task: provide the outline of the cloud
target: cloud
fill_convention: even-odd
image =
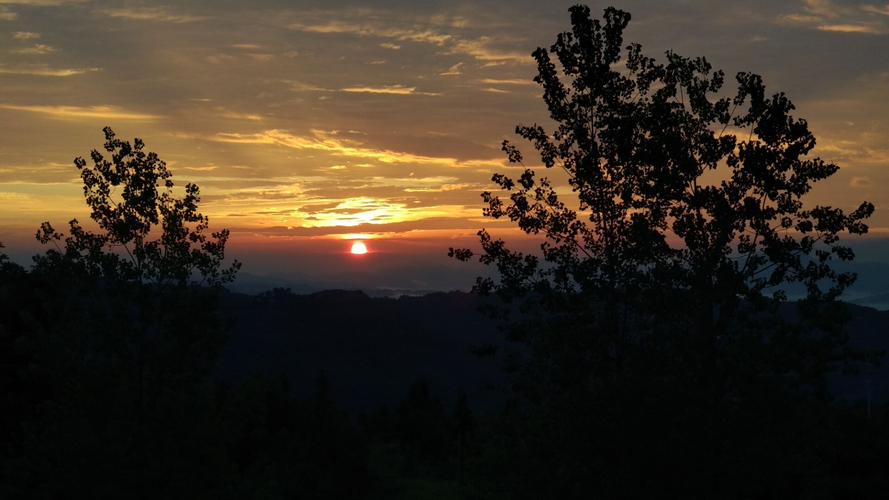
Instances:
[[[390,95],[417,95],[434,96],[441,95],[440,93],[424,92],[420,92],[416,91],[416,87],[409,87],[401,85],[391,85],[387,86],[380,86],[376,87],[372,86],[356,86],[341,88],[341,92],[354,93],[387,94]]]
[[[290,90],[294,92],[336,92],[337,90],[316,85],[304,82],[294,81],[287,81],[290,85]]]
[[[403,202],[363,196],[344,199],[338,202],[335,206],[303,216],[302,228],[337,227],[347,227],[354,228],[372,225],[400,223],[422,219],[443,219],[459,215],[468,215],[467,211],[463,206],[445,205],[436,205],[413,208]]]
[[[487,78],[479,80],[482,83],[488,85],[516,85],[537,86],[536,82],[530,79],[504,79]]]
[[[246,55],[255,61],[266,62],[274,59],[274,55],[265,53],[250,53]]]
[[[532,60],[530,53],[526,54],[515,52],[507,52],[501,51],[491,48],[492,39],[489,37],[483,37],[473,40],[462,40],[457,42],[451,49],[451,53],[466,54],[480,61],[491,63],[530,63]]]
[[[0,184],[51,184],[75,182],[79,179],[79,175],[77,171],[70,162],[66,164],[50,162],[41,164],[7,165],[0,166]]]
[[[54,47],[44,44],[35,44],[34,46],[28,47],[13,50],[13,52],[21,54],[34,55],[45,55],[57,52],[59,50]]]
[[[107,119],[127,121],[153,121],[161,118],[156,115],[146,114],[129,111],[113,106],[55,106],[33,105],[34,106],[20,105],[0,104],[0,109],[36,113],[46,115],[52,118],[59,119],[85,118],[90,119]]]
[[[401,49],[401,45],[396,44],[387,42],[384,42],[379,44],[380,47],[392,50],[399,50]]]
[[[881,34],[882,30],[872,25],[852,24],[830,24],[826,25],[818,25],[817,30],[828,32],[863,34]]]
[[[414,154],[405,152],[370,147],[361,142],[341,138],[332,133],[313,129],[309,135],[295,135],[283,130],[273,129],[251,134],[231,133],[219,133],[206,138],[211,141],[227,143],[244,144],[275,145],[298,150],[310,150],[326,152],[337,156],[361,158],[387,164],[408,164],[450,167],[499,167],[504,165],[501,159],[461,160],[450,157],[438,157]]]
[[[89,0],[0,0],[0,5],[13,5],[30,6],[41,7],[54,6],[73,5],[86,3]]]
[[[851,188],[859,189],[870,188],[873,184],[872,180],[868,177],[862,176],[856,176],[851,179],[849,184]]]
[[[824,32],[835,33],[873,35],[879,35],[889,33],[889,28],[884,20],[874,16],[889,16],[889,6],[881,6],[866,4],[837,4],[830,0],[803,0],[803,12],[792,13],[779,18],[779,23],[799,25]]]
[[[324,34],[347,34],[357,36],[389,39],[399,42],[409,42],[429,44],[439,47],[447,48],[447,53],[467,55],[477,60],[491,64],[527,63],[531,61],[530,55],[513,52],[500,51],[492,47],[494,40],[488,36],[474,39],[464,38],[458,35],[418,26],[404,27],[396,27],[369,21],[327,21],[325,22],[299,22],[290,24],[289,28],[296,31]],[[465,26],[465,21],[459,21],[456,26],[452,23],[436,23],[452,29]],[[389,42],[388,48],[394,48],[399,45]]]
[[[205,20],[207,17],[182,14],[173,12],[163,7],[142,7],[138,8],[101,9],[98,12],[109,17],[137,21],[162,22],[177,24],[196,22]]]
[[[830,0],[804,0],[803,2],[806,10],[814,15],[824,18],[833,19],[841,17],[844,9],[841,7],[835,4]]]
[[[316,24],[296,23],[291,24],[289,28],[296,31],[325,34],[347,34],[370,37],[389,38],[400,41],[409,42],[428,43],[441,46],[452,39],[451,35],[439,33],[432,30],[389,28],[366,24],[337,21],[330,21]]]
[[[13,21],[18,18],[18,14],[3,7],[0,7],[0,21]]]
[[[461,69],[464,64],[463,62],[459,62],[449,67],[447,71],[440,73],[440,76],[457,76],[462,74],[462,69]]]
[[[862,10],[869,13],[876,14],[889,17],[889,4],[883,6],[871,5],[866,5],[862,6]]]
[[[242,113],[230,111],[226,111],[222,110],[222,112],[219,116],[226,118],[240,120],[257,121],[261,121],[264,119],[261,115],[249,113]]]
[[[405,233],[428,230],[448,230],[460,229],[471,230],[473,235],[477,229],[477,222],[467,222],[466,218],[444,216],[438,217],[419,218],[397,222],[360,223],[356,225],[344,226],[345,225],[327,226],[295,227],[276,226],[260,228],[254,227],[232,228],[233,233],[247,233],[282,236],[320,237],[337,235],[344,236],[352,235],[359,236],[363,239],[368,239],[385,234],[389,238],[394,233]],[[449,230],[446,236],[453,236]],[[422,214],[413,214],[417,216]]]
[[[45,66],[15,67],[8,67],[0,66],[0,74],[19,75],[53,77],[68,77],[80,75],[92,72],[100,71],[100,68],[52,68]]]
[[[18,31],[13,33],[13,38],[16,40],[25,41],[36,40],[41,38],[41,34],[34,32],[28,32]]]

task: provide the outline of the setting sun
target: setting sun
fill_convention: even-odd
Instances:
[[[360,241],[357,241],[352,244],[351,250],[351,254],[358,255],[362,255],[368,253],[368,249],[364,242]]]

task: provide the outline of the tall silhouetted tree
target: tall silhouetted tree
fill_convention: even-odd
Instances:
[[[828,206],[808,206],[803,202],[814,184],[832,176],[839,167],[811,155],[816,142],[805,120],[793,117],[794,106],[784,93],[767,94],[761,76],[739,72],[734,91],[725,90],[725,77],[703,58],[687,58],[668,51],[663,63],[644,55],[640,45],[622,40],[631,15],[613,8],[605,9],[603,20],[592,19],[586,6],[571,7],[571,30],[558,35],[550,49],[536,49],[537,77],[555,130],[538,125],[517,126],[516,133],[535,147],[541,165],[526,167],[519,177],[498,173],[491,178],[506,195],[484,193],[484,216],[512,221],[524,232],[542,238],[540,255],[517,252],[482,229],[480,262],[498,269],[496,278],[478,278],[475,289],[521,304],[508,331],[529,347],[516,384],[531,411],[518,441],[532,453],[517,476],[527,496],[573,498],[597,491],[606,496],[697,494],[756,496],[774,479],[775,492],[817,469],[804,438],[815,426],[799,430],[818,418],[793,401],[824,394],[824,374],[849,359],[834,300],[854,281],[854,275],[833,270],[831,260],[851,261],[854,252],[839,243],[841,233],[864,234],[874,205],[863,203],[850,213]],[[789,285],[805,289],[801,320],[784,322],[777,305],[786,299]],[[518,147],[505,140],[502,148],[511,164],[525,164]],[[470,249],[451,249],[451,255],[464,261],[474,257]],[[566,179],[571,195],[561,194],[559,178]],[[540,172],[558,170],[556,180],[540,176]],[[760,474],[743,483],[745,473]],[[756,426],[769,430],[756,437]]]
[[[212,387],[215,361],[225,338],[224,320],[218,308],[219,286],[232,280],[241,264],[224,265],[227,229],[207,235],[208,219],[199,212],[199,187],[189,183],[178,196],[168,167],[137,138],[133,144],[117,138],[110,128],[104,128],[106,156],[93,149],[90,166],[80,157],[73,162],[81,175],[85,200],[91,211],[92,224],[87,227],[72,219],[67,236],[55,231],[48,222],[41,225],[36,238],[51,247],[45,254],[36,256],[31,271],[14,277],[4,262],[2,293],[15,291],[14,301],[2,310],[3,343],[14,363],[6,380],[15,381],[11,397],[19,403],[2,470],[5,493],[17,498],[67,496],[75,487],[86,496],[182,497],[226,492],[224,447],[217,434],[220,419],[214,408]]]

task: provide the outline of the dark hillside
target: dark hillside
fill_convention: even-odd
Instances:
[[[474,345],[497,342],[500,337],[493,322],[478,312],[478,297],[459,292],[430,294],[422,297],[372,298],[359,291],[328,291],[307,295],[294,295],[279,291],[256,296],[233,294],[228,297],[227,309],[233,320],[231,336],[221,360],[223,377],[239,379],[255,372],[286,376],[299,395],[309,394],[319,373],[324,372],[329,380],[333,398],[351,409],[372,410],[382,404],[392,406],[402,399],[410,383],[424,377],[433,390],[450,403],[462,387],[474,405],[484,401],[498,401],[503,390],[503,377],[496,362],[476,356],[472,351]]]
[[[480,358],[472,352],[475,346],[503,342],[494,322],[479,312],[480,297],[459,292],[429,294],[421,297],[373,298],[359,291],[334,290],[307,295],[294,295],[281,291],[255,296],[232,294],[228,296],[226,307],[233,321],[231,336],[220,363],[224,378],[240,379],[252,373],[285,375],[300,396],[309,394],[319,373],[325,372],[330,382],[332,394],[340,404],[355,410],[371,410],[382,404],[392,406],[403,398],[407,386],[422,377],[449,403],[460,389],[465,390],[474,406],[501,400],[505,378],[497,362],[489,358]],[[851,347],[889,351],[889,312],[849,304],[852,319],[848,326]],[[881,366],[854,374],[835,377],[835,391],[840,399],[865,400],[869,391],[873,401],[889,400],[889,366],[884,362]]]

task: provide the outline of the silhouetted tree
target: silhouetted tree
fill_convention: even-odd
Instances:
[[[812,185],[833,175],[839,167],[810,155],[816,142],[805,121],[791,116],[794,106],[782,92],[768,96],[760,76],[747,72],[736,75],[737,89],[730,94],[723,90],[725,77],[703,58],[686,58],[669,51],[663,64],[643,54],[640,44],[624,45],[623,34],[631,15],[613,8],[605,9],[603,20],[592,19],[586,6],[571,7],[571,31],[559,34],[550,49],[536,49],[537,77],[556,130],[548,133],[542,125],[518,126],[515,132],[534,146],[543,168],[558,171],[556,181],[539,176],[540,167],[527,167],[518,177],[497,173],[491,178],[507,196],[484,193],[484,216],[513,221],[523,232],[542,237],[541,256],[517,252],[482,229],[480,262],[498,269],[497,278],[478,278],[475,289],[519,304],[508,332],[529,347],[516,382],[530,412],[517,438],[529,458],[517,474],[520,493],[533,497],[585,497],[593,487],[605,497],[650,494],[762,495],[766,484],[777,492],[817,470],[809,439],[820,417],[807,411],[811,394],[824,396],[824,374],[848,360],[840,313],[832,303],[856,278],[831,268],[832,259],[852,260],[853,250],[838,243],[841,233],[864,234],[874,205],[863,203],[850,213],[833,207],[803,205]],[[778,307],[790,285],[802,285],[806,299],[795,322],[783,321]],[[504,140],[502,148],[511,164],[523,165],[524,156],[514,144]],[[463,261],[474,257],[471,249],[451,249],[450,254]],[[573,195],[559,194],[558,178],[565,178]],[[695,474],[693,482],[675,486],[675,477]],[[740,480],[754,470],[757,480]],[[754,428],[769,429],[757,437]]]
[[[241,264],[236,260],[229,267],[223,267],[225,245],[230,234],[227,229],[207,235],[208,219],[198,211],[199,189],[196,184],[186,183],[184,197],[175,197],[172,174],[155,152],[144,152],[144,142],[137,137],[132,144],[117,138],[111,127],[106,127],[104,148],[111,156],[110,161],[97,150],[91,152],[92,167],[80,156],[73,161],[81,175],[85,200],[91,210],[91,217],[101,232],[85,230],[75,218],[69,222],[70,234],[66,237],[54,229],[49,222],[43,223],[36,236],[43,244],[64,242],[41,259],[57,259],[63,257],[70,263],[81,266],[92,275],[148,283],[184,285],[199,274],[205,284],[217,285],[232,281]]]
[[[10,329],[10,354],[16,358],[11,370],[20,407],[2,473],[11,498],[68,496],[74,487],[87,496],[184,497],[225,492],[225,484],[217,480],[226,470],[222,444],[215,435],[219,422],[213,406],[212,377],[216,359],[224,340],[225,328],[218,307],[218,286],[232,280],[240,264],[223,265],[227,231],[206,235],[208,220],[198,210],[198,186],[188,184],[182,197],[175,196],[171,173],[155,153],[146,153],[141,139],[130,145],[105,128],[105,148],[111,159],[92,151],[93,167],[80,157],[75,160],[95,229],[88,229],[72,219],[68,236],[56,232],[49,223],[42,224],[36,238],[54,247],[35,258],[33,268],[15,281],[3,279],[15,292],[14,310],[4,311],[0,330]]]

